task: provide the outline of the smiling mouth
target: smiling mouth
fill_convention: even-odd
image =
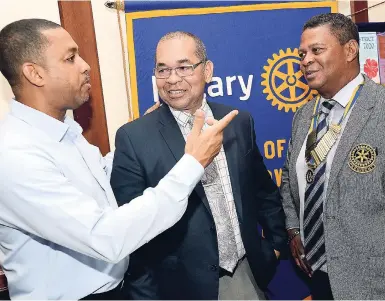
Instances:
[[[174,90],[169,90],[167,91],[170,96],[173,97],[173,96],[176,97],[181,96],[184,92],[185,94],[186,90],[181,89],[178,89]]]
[[[315,78],[316,74],[318,71],[318,70],[316,71],[307,71],[305,72],[305,76],[306,80],[313,80],[311,79]]]
[[[316,73],[317,72],[319,71],[307,71],[305,72],[306,76],[310,76]]]

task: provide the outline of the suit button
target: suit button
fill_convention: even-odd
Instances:
[[[217,230],[216,229],[215,225],[213,225],[209,228],[213,231]]]
[[[217,271],[218,268],[217,265],[211,265],[210,268],[212,271]]]

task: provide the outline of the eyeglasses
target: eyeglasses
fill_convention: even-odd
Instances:
[[[154,68],[154,74],[156,78],[161,79],[166,79],[170,77],[172,73],[173,69],[179,77],[184,77],[192,75],[195,69],[201,64],[205,62],[205,60],[203,60],[193,65],[185,65],[173,68],[164,67],[160,67]]]

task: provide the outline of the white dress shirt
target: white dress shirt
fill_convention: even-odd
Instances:
[[[118,207],[109,183],[107,166],[97,147],[89,144],[82,135],[82,128],[73,120],[66,118],[64,123],[20,103],[12,100],[10,112],[0,124],[0,263],[3,267],[8,281],[10,295],[12,299],[79,299],[93,293],[101,293],[115,288],[122,280],[128,265],[128,255],[179,220],[185,211],[189,195],[203,175],[204,169],[192,156],[185,155],[155,188],[147,188],[143,194],[124,206]]]
[[[328,115],[327,120],[328,124],[333,123],[335,124],[339,122],[344,113],[346,105],[347,105],[356,87],[365,81],[361,73],[340,90],[332,99],[336,101],[336,103]],[[305,159],[305,154],[307,135],[304,141],[296,163],[296,170],[298,182],[300,201],[300,230],[302,243],[304,240],[303,229],[304,207],[304,201],[306,186],[306,173],[308,169]],[[326,202],[326,193],[332,164],[341,136],[343,133],[344,129],[354,105],[346,116],[341,125],[341,132],[328,154],[326,160],[325,181],[323,195],[323,203],[324,209]],[[320,269],[326,271],[326,264]],[[321,103],[326,100],[321,97]]]
[[[238,259],[242,259],[245,254],[245,250],[241,236],[239,222],[236,210],[229,172],[225,152],[222,144],[221,150],[214,159],[214,163],[217,167],[226,201],[227,207],[229,213],[237,247]],[[188,135],[191,131],[190,127],[187,124],[192,115],[186,112],[177,110],[171,107],[170,108],[171,112],[176,120],[181,131],[186,141]],[[214,200],[208,199],[210,208],[214,217],[214,221],[221,218],[220,209],[219,211],[220,206],[214,204]],[[208,118],[214,117],[210,107],[207,103],[205,95],[204,97],[200,109],[204,111],[206,120]],[[207,128],[209,125],[205,122],[203,129]]]

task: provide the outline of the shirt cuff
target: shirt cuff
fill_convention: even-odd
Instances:
[[[201,179],[204,173],[204,169],[202,165],[192,156],[188,154],[184,154],[183,156],[173,168],[171,172],[172,173],[178,176],[178,182],[180,182],[190,186],[192,190],[198,183]]]
[[[299,227],[287,227],[286,230],[299,229]]]

